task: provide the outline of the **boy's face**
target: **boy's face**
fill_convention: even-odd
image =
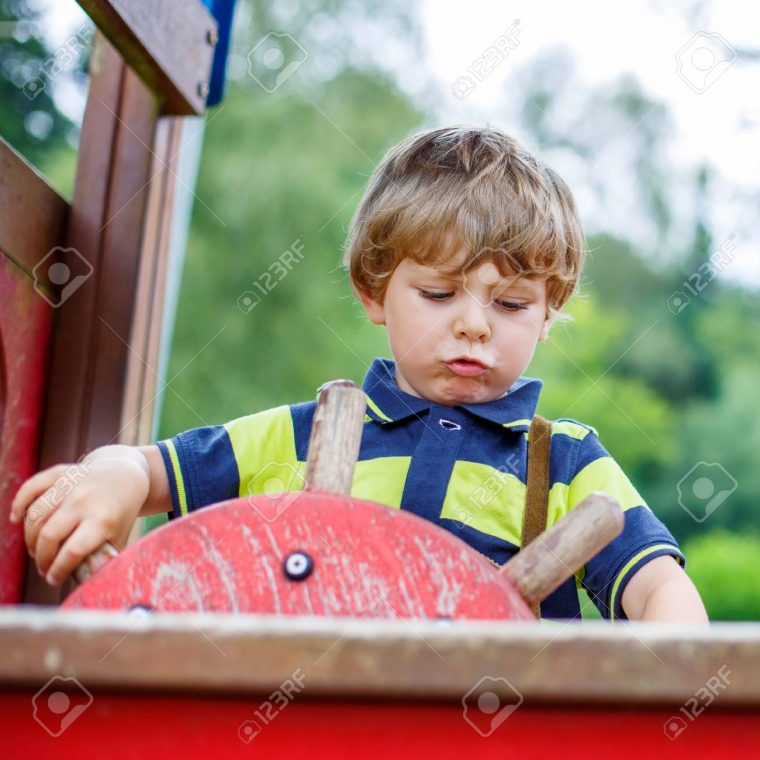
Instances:
[[[372,322],[386,325],[391,349],[396,363],[396,382],[403,391],[450,407],[459,403],[483,403],[502,397],[528,366],[538,341],[546,338],[552,320],[547,317],[546,287],[544,280],[521,278],[504,278],[492,262],[484,261],[463,275],[448,275],[405,257],[391,275],[383,303],[363,295],[362,301]],[[457,362],[459,358],[478,360],[482,366],[467,361]],[[464,260],[462,251],[455,259]]]

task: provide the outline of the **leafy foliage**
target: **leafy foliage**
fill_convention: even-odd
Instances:
[[[716,179],[710,167],[696,166],[676,180],[666,168],[671,128],[667,106],[650,99],[631,76],[592,91],[578,82],[570,59],[552,52],[519,71],[509,97],[517,103],[517,121],[499,124],[508,130],[520,127],[561,174],[568,167],[586,180],[607,221],[593,227],[581,293],[568,307],[574,321],[554,326],[548,341],[540,345],[528,373],[545,379],[540,411],[549,417],[571,416],[594,426],[654,510],[684,545],[689,569],[715,619],[760,619],[760,601],[752,570],[760,559],[760,536],[755,515],[760,496],[757,462],[760,445],[760,395],[757,391],[757,361],[760,354],[760,305],[755,291],[714,278],[681,309],[672,300],[696,272],[713,272],[710,257],[723,236],[708,227],[706,208]],[[373,167],[389,147],[411,132],[441,123],[428,102],[410,96],[382,64],[383,41],[394,38],[394,49],[418,51],[419,31],[410,9],[399,0],[379,6],[362,0],[304,0],[285,4],[250,0],[241,5],[227,99],[209,116],[174,336],[160,437],[197,425],[217,423],[272,406],[313,398],[319,384],[336,377],[362,378],[373,355],[390,355],[383,329],[370,324],[351,294],[340,260],[348,222]],[[47,89],[32,101],[22,93],[23,83],[50,53],[36,37],[0,39],[0,133],[39,166],[55,173],[67,159],[69,124]],[[309,53],[301,70],[271,95],[245,75],[245,55],[270,29],[289,29]],[[736,485],[714,511],[695,515],[680,503],[684,477],[700,466],[720,466]],[[619,216],[633,213],[651,233],[651,248],[622,235]],[[303,254],[273,286],[261,289],[284,252],[302,246]],[[33,18],[33,8],[20,0],[6,0],[0,4],[4,19]],[[691,230],[677,224],[676,189],[693,204]],[[45,112],[50,129],[43,140],[30,127],[29,113]],[[247,314],[238,301],[246,291],[260,293],[260,301]]]

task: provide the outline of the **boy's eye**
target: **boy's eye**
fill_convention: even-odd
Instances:
[[[454,294],[450,292],[436,292],[419,289],[420,295],[425,298],[432,300],[439,301],[444,300]]]
[[[518,303],[514,302],[502,301],[496,301],[500,306],[510,311],[516,311],[528,308],[527,307],[527,304]]]
[[[421,297],[435,301],[444,301],[454,294],[451,292],[437,292],[418,289]],[[501,300],[497,300],[494,302],[507,311],[515,311],[522,310],[527,308],[527,304]]]

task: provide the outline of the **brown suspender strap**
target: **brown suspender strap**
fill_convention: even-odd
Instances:
[[[527,477],[526,496],[522,534],[522,547],[526,546],[545,530],[546,526],[550,479],[551,422],[536,414],[530,426],[527,457]],[[536,604],[533,608],[536,617],[540,619],[540,605]]]

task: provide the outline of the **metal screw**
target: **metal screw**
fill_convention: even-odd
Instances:
[[[283,563],[283,570],[287,578],[296,581],[300,581],[305,579],[312,573],[314,566],[314,561],[310,555],[301,551],[296,551],[289,554],[285,559]]]
[[[206,40],[209,45],[214,46],[218,43],[218,33],[217,28],[213,27],[215,28],[208,29],[206,35]]]
[[[199,96],[204,99],[208,96],[209,90],[209,86],[208,82],[199,82],[197,90]]]

